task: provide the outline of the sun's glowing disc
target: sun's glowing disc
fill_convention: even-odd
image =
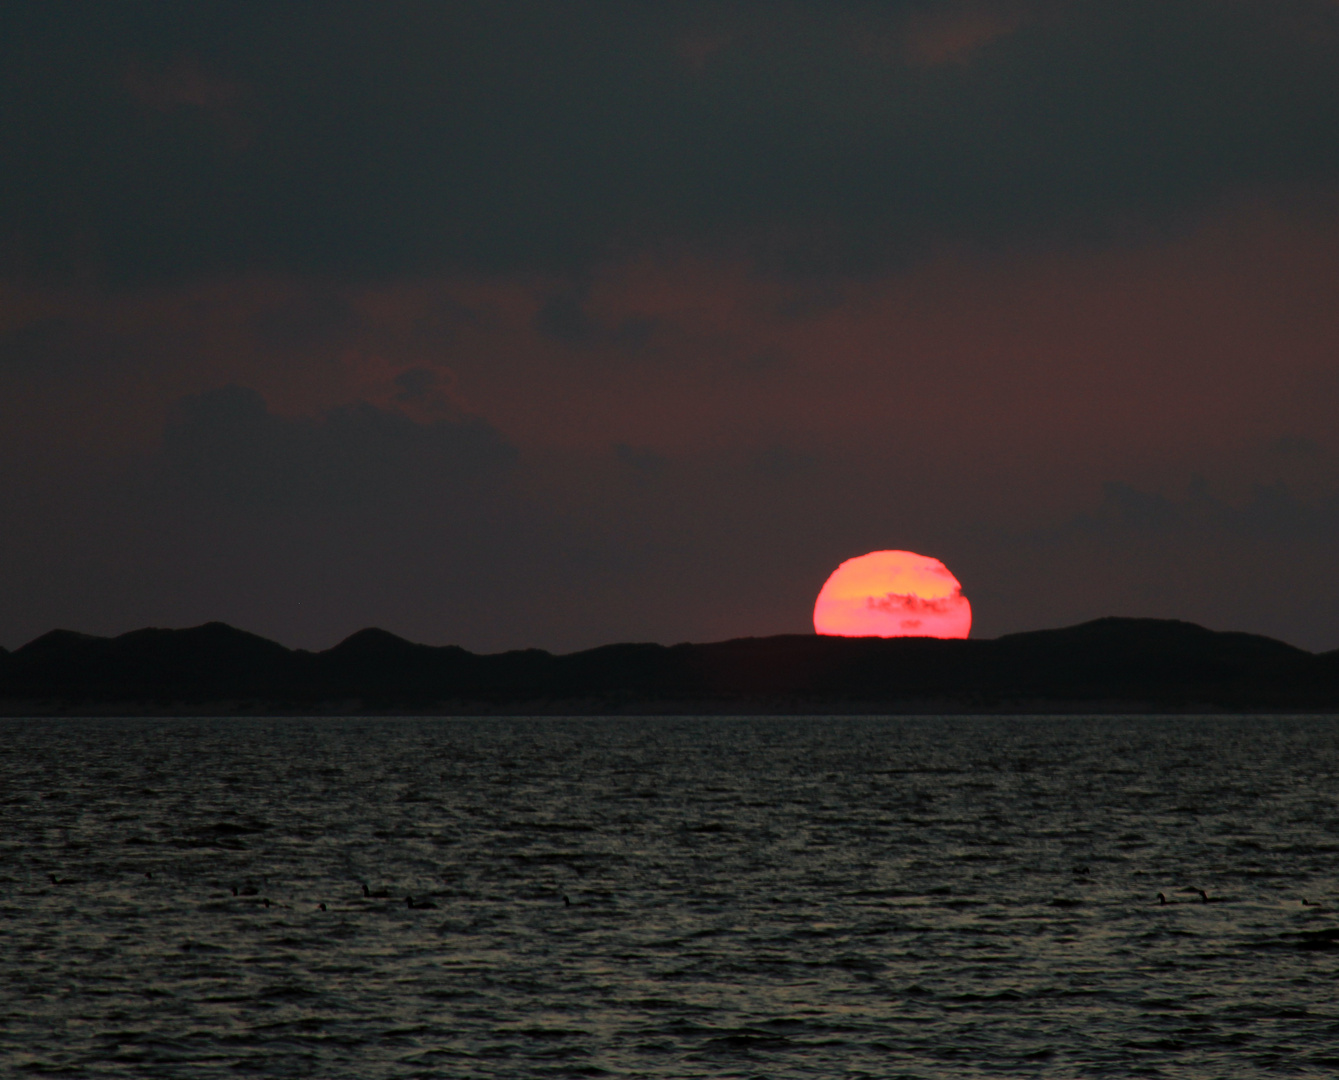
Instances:
[[[940,560],[905,551],[877,551],[843,562],[830,576],[817,597],[813,618],[817,634],[848,636],[967,638],[971,624],[971,608],[958,580]]]

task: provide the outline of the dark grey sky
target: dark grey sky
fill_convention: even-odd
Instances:
[[[540,3],[80,3],[9,3],[0,43],[0,640],[10,648],[56,625],[98,632],[222,619],[295,645],[324,646],[369,623],[433,643],[566,649],[625,639],[681,640],[805,630],[817,588],[839,560],[876,548],[907,547],[944,559],[963,582],[984,636],[1115,613],[1173,616],[1337,648],[1339,325],[1339,5],[1321,0],[1104,2]]]

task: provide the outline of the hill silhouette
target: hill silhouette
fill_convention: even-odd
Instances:
[[[58,629],[0,657],[0,710],[8,714],[205,712],[210,713],[655,713],[1116,711],[1123,710],[1324,711],[1339,708],[1339,653],[1314,654],[1262,636],[1211,631],[1197,625],[1169,620],[1106,618],[1072,627],[980,640],[846,638],[792,635],[682,645],[618,644],[560,656],[536,649],[478,656],[459,647],[418,645],[379,629],[363,629],[325,652],[298,651],[218,622],[183,630],[143,629],[109,639]]]

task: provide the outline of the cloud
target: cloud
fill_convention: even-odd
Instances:
[[[913,15],[907,37],[906,50],[910,63],[931,67],[947,64],[965,64],[971,61],[986,45],[1015,31],[1023,20],[1017,12],[1001,10],[983,4],[948,6]]]
[[[129,351],[125,342],[91,321],[62,314],[56,314],[37,318],[0,334],[0,368],[11,365],[16,368],[57,368],[71,364],[115,361],[126,357]]]
[[[757,471],[766,476],[778,479],[787,479],[818,466],[819,460],[816,455],[797,450],[785,445],[774,445],[758,454],[754,462]]]
[[[563,289],[550,295],[543,300],[531,322],[532,328],[542,336],[559,344],[571,347],[587,347],[610,346],[628,353],[636,353],[646,346],[661,326],[659,320],[640,313],[626,313],[612,325],[607,325],[590,314],[591,284],[587,282],[580,286]]]
[[[148,109],[163,114],[185,111],[207,117],[225,137],[226,145],[233,150],[243,149],[253,136],[254,127],[246,115],[247,90],[241,83],[217,77],[192,58],[178,57],[172,63],[151,69],[134,60],[127,66],[122,82],[129,96]]]
[[[330,502],[371,502],[399,495],[420,495],[496,479],[516,459],[516,453],[488,423],[476,418],[435,419],[421,424],[403,414],[364,403],[338,408],[312,420],[274,415],[258,391],[238,386],[227,386],[181,400],[163,436],[163,454],[170,467],[194,489],[209,496],[247,506],[273,506]],[[406,393],[427,392],[410,376]]]
[[[1284,435],[1273,440],[1268,447],[1270,452],[1284,458],[1305,459],[1313,459],[1319,457],[1322,452],[1321,447],[1312,440],[1302,436]]]
[[[1254,485],[1244,499],[1233,502],[1215,495],[1206,481],[1196,478],[1181,497],[1171,497],[1116,481],[1103,484],[1101,501],[1094,510],[1081,512],[1056,530],[1054,536],[1097,536],[1108,542],[1136,536],[1152,537],[1177,535],[1203,538],[1205,534],[1242,539],[1271,539],[1275,540],[1326,539],[1339,542],[1339,493],[1328,493],[1310,500],[1298,497],[1284,481]]]
[[[334,292],[319,290],[288,299],[258,312],[252,317],[251,324],[259,344],[279,351],[292,352],[316,349],[348,338],[359,328],[360,318],[346,299]]]
[[[668,464],[667,458],[645,447],[637,447],[624,443],[616,443],[613,448],[616,459],[633,470],[635,474],[644,477],[656,476],[663,472]]]
[[[913,594],[903,594],[889,593],[881,597],[867,597],[866,605],[869,609],[892,615],[903,614],[912,615],[925,613],[932,614],[946,614],[957,609],[963,600],[960,587],[949,596],[941,598],[926,599]],[[919,621],[909,622],[904,620],[902,626],[919,625]]]
[[[544,300],[532,321],[533,328],[542,335],[562,344],[571,345],[589,344],[600,337],[600,329],[588,315],[585,309],[587,289],[567,289],[554,294]]]
[[[25,273],[66,274],[82,245],[109,282],[196,277],[244,270],[375,278],[464,267],[488,272],[543,269],[575,274],[613,254],[682,244],[752,252],[776,267],[853,272],[902,263],[944,244],[1070,243],[1122,236],[1129,226],[1175,226],[1239,193],[1334,189],[1339,178],[1338,6],[1318,0],[1097,0],[1087,3],[805,1],[775,6],[716,0],[692,5],[498,0],[426,5],[397,0],[365,5],[241,5],[105,5],[96,17],[62,0],[33,0],[13,6],[0,57],[11,106],[0,195],[0,238]],[[586,332],[578,297],[557,296],[541,321],[553,335],[579,341]],[[885,39],[900,43],[897,63],[862,43]]]

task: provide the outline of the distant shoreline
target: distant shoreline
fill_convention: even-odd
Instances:
[[[1170,718],[1233,716],[1339,718],[1339,706],[1329,709],[1187,707],[1177,709],[1154,703],[1102,706],[1087,703],[1048,703],[1034,707],[969,708],[965,707],[832,707],[805,709],[775,709],[741,706],[736,707],[632,706],[617,709],[567,708],[559,704],[536,708],[384,709],[284,709],[262,705],[233,708],[204,706],[126,708],[49,705],[38,704],[28,707],[0,701],[0,720],[110,719],[263,719],[284,720],[361,718],[374,719],[510,719],[767,718],[992,718],[1089,718],[1129,716]]]
[[[841,703],[837,702],[779,705],[757,702],[633,702],[612,706],[578,702],[499,704],[478,702],[410,708],[374,708],[353,704],[323,703],[301,708],[266,702],[141,703],[0,702],[0,719],[90,718],[123,719],[144,718],[269,718],[278,719],[379,717],[390,718],[489,718],[788,717],[1068,717],[1138,715],[1142,716],[1339,715],[1339,706],[1329,710],[1302,710],[1286,708],[1229,708],[1206,703],[1174,707],[1154,702],[1044,702],[978,706],[949,702]]]
[[[58,630],[0,657],[0,716],[710,716],[921,715],[1318,714],[1339,711],[1339,652],[1316,654],[1258,635],[1216,632],[1181,621],[1109,618],[1071,627],[990,639],[854,638],[795,635],[684,645],[618,644],[561,656],[535,649],[481,656],[460,648],[417,645],[380,630],[363,630],[323,653],[298,651],[219,623],[181,630],[147,629],[107,639]]]

